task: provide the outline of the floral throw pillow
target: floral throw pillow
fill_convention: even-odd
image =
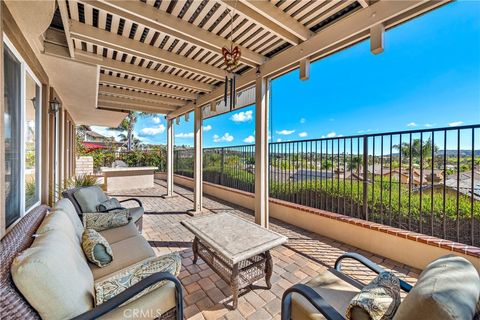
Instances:
[[[131,219],[128,209],[119,209],[108,212],[103,212],[83,213],[83,223],[85,228],[89,229],[93,229],[97,231],[101,231],[122,226],[128,224]]]
[[[385,320],[392,319],[401,302],[400,293],[400,285],[399,280],[392,272],[384,271],[378,275],[375,279],[362,289],[351,301],[346,311],[346,318],[350,320],[354,320],[352,317],[352,310],[355,308],[360,308],[369,315],[371,320]]]
[[[181,259],[178,253],[174,253],[149,259],[139,264],[130,267],[125,270],[106,279],[95,283],[95,302],[97,306],[111,299],[135,284],[153,274],[159,272],[168,272],[175,276],[178,276],[181,266]],[[166,284],[167,280],[161,281],[147,288],[123,304],[124,305]]]
[[[113,261],[113,253],[111,248],[109,244],[103,236],[96,231],[92,229],[85,229],[82,236],[82,248],[86,256],[89,261],[95,264],[99,267],[103,267],[109,264]]]

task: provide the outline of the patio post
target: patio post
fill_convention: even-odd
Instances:
[[[168,119],[167,122],[167,194],[163,196],[166,198],[173,197],[174,179],[173,175],[174,175],[173,165],[174,157],[174,139],[173,141],[174,134],[173,119]]]
[[[256,104],[255,127],[255,222],[263,227],[268,228],[269,220],[269,197],[268,168],[269,158],[268,137],[268,120],[269,108],[268,104],[269,90],[269,82],[267,78],[257,75],[256,84]]]
[[[203,208],[203,154],[202,147],[203,149],[202,126],[202,107],[195,107],[194,112],[194,208],[191,214],[196,214],[202,212]]]

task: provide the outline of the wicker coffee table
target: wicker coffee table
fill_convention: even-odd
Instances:
[[[270,280],[273,269],[273,263],[269,250],[286,242],[287,238],[277,233],[261,227],[256,224],[226,213],[212,214],[191,219],[181,222],[185,227],[193,233],[195,237],[193,241],[194,263],[196,263],[199,256],[226,282],[230,285],[232,292],[233,309],[237,309],[239,290],[248,286],[265,277],[267,287],[271,288]]]

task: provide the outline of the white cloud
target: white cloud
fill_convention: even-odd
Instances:
[[[423,126],[427,127],[431,127],[435,125],[436,124],[429,123],[427,123]]]
[[[161,120],[159,117],[153,117],[152,120],[153,123],[158,124],[162,121]]]
[[[203,126],[203,131],[207,132],[211,130],[212,128],[212,126],[210,125],[205,125],[207,126]]]
[[[215,134],[213,137],[213,141],[217,143],[220,142],[230,142],[234,140],[234,137],[227,132],[221,137]]]
[[[276,142],[282,142],[282,139],[281,138],[277,138]]]
[[[327,134],[327,138],[331,138],[336,136],[336,133],[335,132],[331,132]]]
[[[276,131],[277,134],[282,135],[289,135],[295,132],[295,130],[289,130],[283,129],[285,130]]]
[[[194,137],[194,133],[193,132],[191,133],[179,133],[174,136],[177,138],[192,138]]]
[[[233,114],[230,119],[235,122],[246,122],[252,120],[253,116],[253,111],[249,110],[250,111],[241,112]]]
[[[463,121],[454,121],[456,122],[452,122],[448,124],[451,128],[452,127],[459,126],[463,124]]]
[[[243,140],[245,143],[254,143],[255,141],[255,137],[252,135],[249,136]]]
[[[299,135],[299,137],[307,137],[308,135],[308,133],[306,132],[301,132],[297,135]]]
[[[306,122],[306,119],[302,117],[300,120],[300,123],[303,124]]]
[[[139,136],[151,136],[161,134],[166,131],[166,127],[162,124],[159,125],[155,127],[147,127],[140,130]]]
[[[417,123],[415,122],[411,122],[407,124],[407,127],[416,127],[417,125]]]

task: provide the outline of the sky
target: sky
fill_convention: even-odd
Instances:
[[[378,55],[371,54],[368,40],[311,64],[310,80],[300,81],[298,69],[271,81],[270,126],[271,141],[291,141],[316,138],[455,126],[480,123],[480,1],[457,1],[390,30],[385,33],[385,51]],[[240,145],[254,143],[254,129],[255,109],[253,105],[232,112],[204,120],[204,147]],[[134,134],[146,143],[166,144],[166,122],[163,115],[138,119]],[[176,145],[193,145],[193,113],[187,123],[183,116],[179,124],[174,127]],[[112,135],[111,131],[101,127],[93,127],[102,134]]]

